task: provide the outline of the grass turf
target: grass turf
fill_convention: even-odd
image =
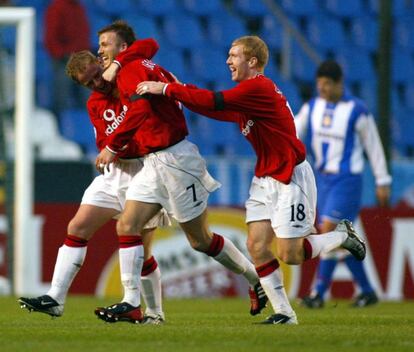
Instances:
[[[28,312],[20,309],[15,297],[0,297],[0,348],[1,352],[22,351],[62,352],[95,351],[143,351],[147,352],[182,351],[236,351],[323,352],[355,351],[359,352],[372,351],[414,351],[414,302],[392,303],[382,302],[375,306],[361,309],[349,307],[349,302],[341,301],[335,303],[329,302],[324,309],[310,310],[294,304],[299,321],[298,326],[266,326],[252,324],[262,320],[272,312],[269,306],[260,316],[252,317],[248,314],[248,299],[205,299],[165,300],[164,305],[167,322],[164,326],[143,326],[126,323],[109,324],[98,320],[93,313],[94,307],[114,303],[113,301],[101,300],[93,297],[71,296],[67,300],[64,316],[54,319],[44,314]]]

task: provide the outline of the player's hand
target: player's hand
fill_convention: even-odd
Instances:
[[[376,190],[376,194],[379,206],[383,207],[387,207],[389,205],[390,195],[390,186],[386,185],[388,186],[377,186]]]
[[[97,157],[95,163],[96,170],[102,174],[104,174],[104,173],[106,169],[109,173],[109,168],[110,164],[115,160],[116,154],[112,153],[112,152],[105,148],[103,148]]]
[[[163,82],[148,81],[144,81],[140,83],[139,83],[137,87],[136,92],[141,95],[148,94],[148,93],[158,95],[162,95],[164,86],[167,84]]]
[[[102,76],[105,80],[110,82],[114,82],[116,78],[118,70],[120,69],[119,65],[113,62],[108,66],[108,68],[103,72]]]

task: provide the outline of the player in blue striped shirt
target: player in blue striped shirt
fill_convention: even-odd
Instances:
[[[333,230],[341,219],[355,220],[360,210],[362,190],[362,175],[364,167],[364,151],[368,158],[375,178],[377,199],[380,206],[386,206],[389,202],[391,178],[388,172],[384,152],[373,116],[361,100],[347,93],[344,88],[342,70],[338,63],[332,60],[327,60],[318,67],[316,78],[318,96],[305,103],[295,118],[295,122],[298,135],[306,144],[313,160],[318,192],[318,212],[321,232],[325,233]],[[318,308],[323,307],[325,294],[331,283],[334,270],[339,259],[343,260],[351,272],[360,292],[352,305],[362,307],[377,303],[378,298],[368,279],[362,262],[356,260],[344,251],[336,250],[322,255],[318,269],[316,284],[310,296],[303,298],[303,305],[312,308]]]

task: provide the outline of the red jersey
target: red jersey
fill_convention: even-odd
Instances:
[[[122,104],[119,98],[112,95],[106,95],[99,92],[93,91],[90,96],[87,103],[87,110],[95,131],[96,143],[98,150],[103,149],[107,144],[108,137],[112,135],[119,127],[123,121],[127,110],[126,106]],[[152,39],[136,40],[128,49],[120,54],[116,58],[120,64],[142,57],[147,58],[151,58],[155,55],[159,48],[158,43]],[[118,156],[128,158],[142,156],[139,152],[137,145],[132,141],[127,148],[118,154]]]
[[[87,103],[87,108],[90,119],[94,127],[96,140],[96,143],[98,150],[102,150],[107,144],[107,140],[110,135],[114,133],[121,124],[125,117],[127,107],[121,104],[121,101],[117,98],[99,92],[93,91],[90,96]],[[129,143],[127,148],[118,154],[119,157],[130,158],[143,156],[139,154],[138,148],[134,142]]]
[[[140,82],[149,80],[156,81],[173,82],[174,80],[170,73],[158,65],[149,60],[144,59],[140,59],[132,62],[123,67],[118,74],[117,81],[121,101],[128,109],[124,120],[121,126],[108,139],[107,147],[111,150],[117,152],[121,151],[133,140],[138,146],[140,155],[145,155],[149,153],[164,149],[181,141],[188,135],[188,132],[184,115],[179,104],[163,96],[141,96],[136,93],[137,86]]]
[[[262,75],[257,75],[256,77],[241,82],[234,88],[220,92],[214,92],[190,86],[185,86],[175,83],[168,85],[165,91],[166,96],[182,101],[188,108],[200,113],[219,120],[237,122],[242,133],[252,145],[257,155],[257,161],[254,174],[258,177],[269,176],[286,184],[290,182],[294,167],[305,159],[306,150],[304,145],[297,137],[292,113],[286,99],[274,83],[268,78]]]

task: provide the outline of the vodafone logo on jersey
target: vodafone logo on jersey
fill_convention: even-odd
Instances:
[[[252,120],[248,120],[245,127],[242,129],[242,133],[245,137],[246,136],[250,133],[251,129],[251,127],[254,125],[254,121]]]
[[[123,111],[117,117],[115,111],[111,109],[108,109],[103,112],[103,118],[107,123],[107,127],[105,131],[106,136],[108,136],[114,132],[118,127],[124,119],[127,111],[128,110],[126,105],[123,106]]]

